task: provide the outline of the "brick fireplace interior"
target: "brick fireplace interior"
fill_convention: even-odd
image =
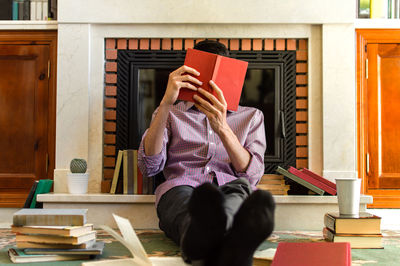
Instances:
[[[104,104],[104,122],[103,171],[103,176],[101,184],[101,192],[109,192],[114,170],[116,159],[116,139],[117,117],[117,96],[118,92],[117,83],[117,58],[118,50],[184,50],[194,47],[195,43],[204,39],[169,39],[171,38],[157,39],[156,38],[148,39],[106,38],[105,41],[105,71]],[[223,43],[232,51],[296,51],[296,168],[308,167],[308,152],[307,131],[308,113],[307,62],[308,58],[307,51],[307,39],[217,39]]]

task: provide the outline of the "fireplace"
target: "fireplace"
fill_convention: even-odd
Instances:
[[[307,167],[307,141],[307,132],[301,129],[306,126],[307,102],[307,95],[300,94],[302,90],[306,89],[306,59],[301,53],[301,49],[306,47],[306,40],[270,40],[266,39],[242,40],[230,40],[224,39],[220,41],[225,43],[230,50],[230,57],[248,61],[249,65],[240,104],[255,107],[263,111],[265,119],[265,126],[267,142],[267,150],[265,156],[265,173],[273,173],[278,165],[284,167],[292,166]],[[151,114],[158,105],[164,93],[169,72],[175,69],[183,64],[187,47],[193,47],[196,40],[174,39],[106,39],[106,50],[106,85],[105,112],[104,181],[103,190],[107,191],[115,162],[116,151],[122,149],[137,149],[142,135],[150,123]]]

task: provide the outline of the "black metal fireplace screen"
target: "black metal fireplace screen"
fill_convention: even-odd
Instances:
[[[285,168],[296,164],[296,51],[230,51],[230,57],[249,62],[248,69],[240,101],[240,105],[256,107],[264,113],[267,148],[265,155],[265,173],[274,173],[278,165]],[[137,149],[142,135],[149,125],[151,120],[151,115],[160,102],[165,91],[169,73],[183,64],[186,51],[168,51],[164,50],[146,51],[118,50],[117,85],[116,149]]]

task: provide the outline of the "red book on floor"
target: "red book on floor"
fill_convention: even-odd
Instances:
[[[274,266],[324,266],[351,266],[351,252],[350,243],[346,242],[338,243],[318,242],[301,243],[280,242],[271,265]]]
[[[306,174],[326,184],[336,190],[336,184],[315,173],[306,168],[303,168],[301,171]]]
[[[236,111],[238,107],[244,81],[247,69],[248,62],[198,50],[189,48],[187,51],[184,64],[197,70],[200,74],[200,76],[195,77],[203,82],[202,88],[217,96],[215,92],[213,93],[209,81],[213,80],[222,91],[226,101],[228,110]],[[198,92],[183,88],[180,93],[177,99],[194,102],[193,97]]]
[[[303,172],[293,167],[291,167],[287,170],[291,173],[302,179],[307,182],[319,188],[332,195],[336,195],[337,193],[336,189],[335,189],[324,183],[318,180],[313,178],[314,177],[309,176]]]

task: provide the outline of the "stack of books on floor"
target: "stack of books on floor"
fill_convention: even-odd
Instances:
[[[13,224],[11,229],[16,235],[16,247],[9,249],[8,253],[11,261],[15,263],[52,261],[86,260],[101,254],[104,247],[104,242],[96,242],[96,233],[93,229],[93,225],[86,222],[87,209],[22,209],[13,215]]]
[[[381,217],[365,212],[360,212],[358,218],[341,216],[337,213],[333,212],[331,213],[326,213],[324,217],[324,223],[325,227],[323,230],[324,239],[331,242],[350,242],[351,248],[359,249],[366,248],[364,249],[373,248],[383,248],[382,244],[381,223]]]
[[[310,170],[306,168],[299,170],[294,167],[290,166],[287,170],[279,166],[278,165],[276,172],[283,175],[289,182],[297,184],[301,186],[310,191],[311,192],[307,194],[313,194],[322,195],[326,194],[331,195],[337,195],[336,184]]]
[[[288,195],[288,190],[290,189],[289,185],[286,185],[284,179],[282,175],[266,174],[264,175],[263,175],[260,181],[257,185],[257,188],[270,191],[272,195]]]

